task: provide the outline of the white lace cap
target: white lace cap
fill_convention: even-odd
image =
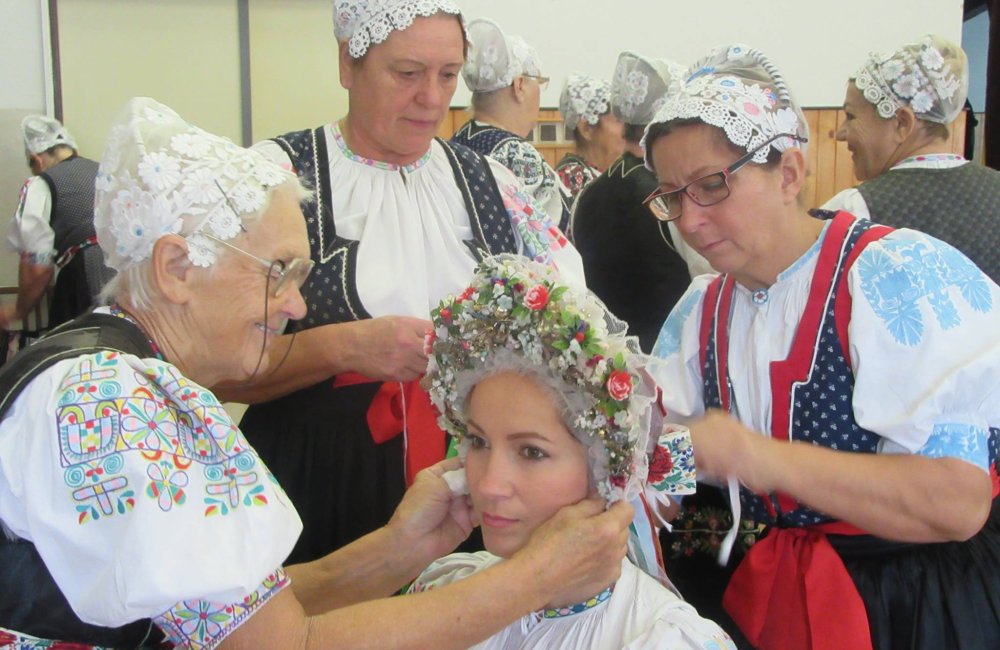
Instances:
[[[385,41],[393,31],[407,29],[416,17],[428,17],[441,12],[461,17],[461,9],[452,0],[333,0],[335,36],[338,41],[347,41],[349,54],[356,59],[363,57],[369,48]]]
[[[168,234],[180,234],[189,241],[189,259],[197,266],[209,266],[217,260],[214,243],[201,233],[206,232],[222,240],[230,240],[241,233],[243,216],[258,212],[268,200],[268,190],[294,178],[293,174],[268,160],[258,152],[240,147],[225,138],[208,133],[184,120],[170,108],[150,98],[138,97],[130,100],[110,130],[96,181],[95,208],[95,228],[109,267],[121,271],[139,264],[150,256],[156,239]]]
[[[64,145],[76,149],[76,142],[65,127],[58,120],[42,115],[28,115],[21,122],[25,149],[32,154],[40,154],[57,145]]]
[[[462,75],[469,89],[474,92],[491,92],[511,85],[516,77],[520,75],[540,76],[540,61],[536,50],[519,37],[505,35],[499,25],[488,19],[474,19],[468,23],[469,48],[468,57],[462,69]]]
[[[688,69],[684,82],[676,92],[672,92],[646,130],[641,143],[645,153],[646,166],[652,170],[650,153],[645,145],[650,126],[682,119],[696,119],[723,130],[729,141],[749,152],[777,134],[793,134],[808,140],[808,125],[783,76],[774,64],[759,50],[740,44],[720,46]],[[789,138],[781,138],[757,151],[752,160],[760,164],[765,163],[772,147],[782,152],[794,146],[805,149],[805,145]]]
[[[942,124],[950,124],[963,110],[969,88],[969,73],[967,56],[960,46],[937,35],[927,34],[916,42],[908,44],[888,54],[871,53],[866,63],[855,73],[852,81],[868,102],[876,106],[879,115],[885,119],[892,118],[902,106],[909,107],[919,119]]]
[[[566,129],[571,130],[576,128],[581,119],[593,126],[599,123],[601,116],[609,112],[610,108],[611,87],[608,82],[591,76],[573,73],[569,75],[560,96],[559,109],[563,116]]]
[[[633,52],[625,51],[619,55],[611,84],[611,108],[616,117],[630,125],[644,125],[649,123],[663,105],[669,92],[678,88],[683,78],[684,68],[680,64],[664,59],[650,59]]]

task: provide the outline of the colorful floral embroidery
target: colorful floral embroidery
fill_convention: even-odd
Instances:
[[[674,557],[693,555],[698,552],[717,558],[723,540],[732,524],[732,514],[727,510],[715,507],[697,506],[687,506],[677,519],[673,522],[669,548]],[[736,546],[744,551],[754,544],[764,532],[765,526],[745,519],[740,522]]]
[[[511,218],[511,223],[523,243],[525,256],[537,262],[555,267],[551,252],[567,245],[565,238],[545,216],[544,211],[529,197],[513,186],[501,186],[504,204]]]
[[[61,385],[56,414],[64,479],[71,492],[80,524],[116,514],[124,515],[136,505],[136,494],[142,494],[165,512],[188,503],[190,479],[189,469],[194,462],[204,468],[206,516],[227,514],[241,504],[247,507],[268,505],[264,484],[268,480],[239,430],[213,394],[181,376],[177,369],[163,362],[153,362],[141,371],[132,370],[115,352],[102,352],[80,359],[75,371],[68,374]],[[124,454],[139,454],[148,463],[143,476],[125,472]],[[131,394],[125,394],[124,384],[132,385]],[[146,482],[140,486],[129,485],[136,480]]]
[[[556,608],[547,608],[542,611],[542,618],[549,619],[564,617],[578,614],[593,608],[609,599],[613,592],[613,585],[593,597],[585,601],[564,607]]]
[[[427,152],[416,161],[406,165],[401,165],[379,161],[363,157],[353,152],[347,144],[337,123],[333,123],[331,127],[332,134],[335,142],[345,157],[355,162],[377,169],[394,172],[400,171],[411,172],[418,170],[426,164],[430,159],[432,155],[432,149],[429,147]]]
[[[280,567],[273,574],[269,575],[259,587],[241,601],[231,604],[224,604],[198,600],[182,601],[153,620],[176,646],[193,650],[203,650],[214,647],[253,614],[274,595],[289,585],[291,581]]]
[[[104,647],[72,642],[44,639],[6,629],[0,627],[0,649],[5,650],[105,650]]]

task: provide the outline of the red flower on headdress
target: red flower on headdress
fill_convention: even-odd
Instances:
[[[606,383],[607,389],[612,398],[618,401],[623,401],[631,395],[633,388],[632,379],[630,373],[624,370],[615,370],[610,374]]]
[[[545,286],[541,285],[535,285],[526,292],[524,299],[524,305],[531,310],[541,310],[546,306],[549,300],[549,293]]]
[[[649,464],[648,473],[648,483],[653,484],[661,482],[667,474],[671,472],[674,466],[670,452],[661,445],[657,445]]]

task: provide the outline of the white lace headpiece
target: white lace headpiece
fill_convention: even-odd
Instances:
[[[57,145],[64,145],[76,149],[76,142],[65,127],[58,120],[42,115],[28,115],[22,121],[22,129],[25,149],[32,154],[40,154]]]
[[[663,59],[649,59],[633,52],[626,51],[619,54],[611,85],[611,105],[614,115],[627,124],[636,125],[644,125],[649,123],[663,105],[669,92],[678,87],[683,78],[684,68],[679,64]]]
[[[467,30],[470,42],[468,57],[462,69],[462,75],[469,89],[474,92],[491,92],[511,85],[518,75],[540,75],[540,61],[536,50],[518,36],[507,36],[496,23],[488,19],[475,19],[469,22]]]
[[[892,118],[902,106],[908,107],[921,119],[936,123],[949,124],[963,111],[969,85],[967,56],[961,47],[939,36],[929,34],[888,54],[872,53],[864,65],[856,72],[853,81],[866,100],[876,106],[879,115],[885,119]]]
[[[609,83],[591,76],[574,73],[568,76],[560,97],[559,109],[563,116],[566,129],[571,130],[576,128],[580,120],[584,120],[592,126],[598,124],[600,118],[610,110],[611,87]]]
[[[696,63],[687,71],[685,80],[678,92],[672,93],[648,127],[641,143],[645,152],[646,166],[652,169],[649,150],[646,146],[646,136],[653,124],[661,124],[680,119],[695,119],[722,129],[730,142],[750,152],[775,135],[790,134],[799,136],[801,142],[785,137],[759,149],[751,160],[757,163],[765,163],[772,147],[781,152],[793,146],[805,148],[804,143],[808,138],[808,125],[783,76],[773,63],[759,50],[740,44],[717,47],[706,57]]]
[[[363,57],[370,47],[384,42],[393,31],[407,29],[416,17],[425,17],[443,13],[461,16],[461,9],[452,0],[333,0],[335,36],[338,41],[348,41],[348,53],[355,59]]]
[[[243,216],[258,212],[268,201],[268,190],[296,177],[268,160],[258,152],[240,147],[225,138],[208,133],[184,120],[170,108],[150,98],[139,97],[131,99],[110,130],[96,181],[95,208],[95,228],[109,267],[121,271],[137,265],[149,257],[156,241],[166,234],[179,234],[187,239],[189,247],[188,257],[197,266],[209,266],[217,260],[215,244],[202,233],[208,233],[222,240],[230,240],[241,233]]]

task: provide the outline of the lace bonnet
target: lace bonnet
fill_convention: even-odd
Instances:
[[[601,116],[609,112],[610,108],[611,87],[609,83],[591,76],[573,73],[569,75],[560,96],[559,109],[564,118],[565,127],[569,131],[575,130],[582,119],[593,126],[598,124]]]
[[[28,115],[22,121],[22,129],[25,149],[32,154],[40,154],[57,145],[64,145],[76,149],[76,142],[65,127],[57,120],[41,115]]]
[[[851,80],[868,102],[874,104],[881,118],[890,119],[903,107],[908,107],[921,119],[940,124],[950,124],[963,110],[969,88],[969,74],[967,56],[961,47],[939,36],[929,34],[888,54],[872,53]]]
[[[540,61],[536,50],[519,37],[505,35],[497,23],[487,19],[474,19],[468,23],[467,30],[470,43],[468,57],[462,69],[462,75],[469,89],[474,92],[486,93],[510,86],[519,75],[540,76]]]
[[[154,243],[165,234],[179,234],[187,239],[189,245],[188,258],[197,266],[209,266],[217,260],[215,244],[202,233],[208,233],[222,240],[230,240],[241,233],[243,216],[256,213],[267,204],[270,189],[295,179],[294,175],[268,160],[258,152],[240,147],[225,138],[208,133],[184,120],[170,108],[150,98],[138,97],[130,100],[110,130],[96,181],[95,208],[95,228],[110,268],[122,271],[141,263],[151,255]]]
[[[632,52],[626,51],[619,54],[611,85],[611,107],[615,116],[627,124],[636,125],[644,125],[649,123],[663,104],[670,89],[674,88],[680,83],[684,70],[681,65],[664,59],[649,59]]]
[[[808,140],[808,124],[782,74],[772,62],[759,50],[739,44],[717,47],[687,71],[685,80],[677,92],[672,93],[648,127],[641,143],[645,152],[646,166],[652,170],[649,147],[646,142],[652,124],[662,124],[681,119],[696,119],[721,129],[731,143],[750,152],[775,135],[792,134]],[[804,145],[787,138],[782,138],[758,150],[752,160],[757,163],[764,164],[772,148],[782,152],[794,146],[804,149]]]
[[[609,503],[622,499],[631,501],[649,488],[655,495],[693,493],[695,472],[689,432],[681,427],[665,431],[655,383],[645,369],[648,358],[639,351],[636,337],[626,336],[626,325],[611,314],[590,291],[563,283],[556,270],[520,256],[500,255],[481,262],[469,287],[457,297],[448,297],[432,312],[433,332],[428,338],[429,364],[425,380],[432,402],[441,414],[438,425],[460,439],[459,452],[463,459],[468,450],[465,409],[472,389],[483,378],[509,370],[532,376],[558,395],[564,422],[576,438],[587,447],[593,484]]]
[[[416,17],[426,17],[441,13],[451,14],[461,17],[461,12],[458,6],[450,0],[333,0],[335,36],[339,42],[347,41],[349,54],[356,59],[363,57],[370,47],[384,42],[393,31],[407,29]]]

